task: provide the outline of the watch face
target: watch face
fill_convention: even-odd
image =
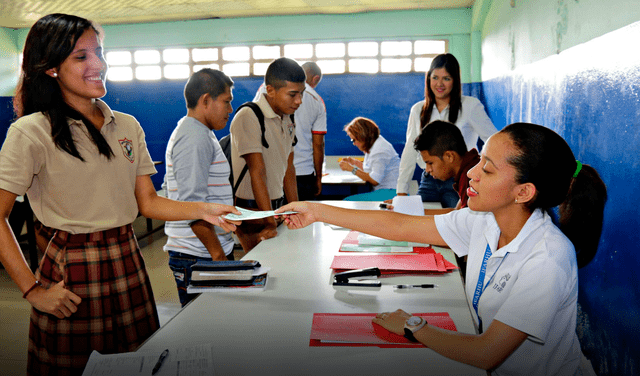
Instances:
[[[407,325],[409,325],[414,326],[419,324],[422,320],[420,317],[416,316],[412,316],[406,321]]]

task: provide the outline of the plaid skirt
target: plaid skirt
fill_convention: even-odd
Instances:
[[[28,375],[81,375],[92,350],[102,353],[113,353],[133,351],[159,328],[159,319],[148,275],[131,225],[88,234],[74,234],[49,228],[39,224],[37,230],[37,236],[44,237],[49,243],[35,276],[47,288],[63,280],[66,288],[82,298],[77,311],[67,318],[61,319],[32,308],[29,335],[28,362]]]

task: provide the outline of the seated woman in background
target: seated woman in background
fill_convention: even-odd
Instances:
[[[590,262],[596,252],[601,232],[606,193],[606,188],[595,169],[576,160],[567,143],[550,129],[534,124],[516,123],[491,136],[483,149],[480,162],[467,173],[470,180],[468,207],[444,215],[417,217],[382,210],[362,211],[301,202],[286,205],[276,212],[295,211],[299,213],[284,216],[289,228],[301,228],[319,220],[388,239],[448,246],[459,256],[468,255],[465,290],[480,334],[468,334],[439,329],[401,310],[378,314],[373,322],[391,331],[423,344],[446,357],[490,371],[492,375],[573,375],[585,370],[576,329],[578,290],[578,268]],[[560,230],[553,222],[546,210],[559,205]]]
[[[380,135],[379,127],[372,120],[362,117],[357,117],[343,128],[355,146],[365,154],[364,161],[349,157],[340,160],[340,168],[345,171],[350,171],[355,175],[373,186],[373,192],[349,196],[344,200],[355,201],[381,201],[393,198],[396,193],[395,187],[397,183],[400,159],[392,145]]]

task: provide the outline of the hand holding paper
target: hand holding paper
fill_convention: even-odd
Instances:
[[[291,214],[296,214],[296,211],[289,211],[276,214],[274,211],[256,211],[245,209],[238,207],[235,208],[240,212],[240,215],[231,213],[224,216],[225,219],[233,221],[240,221],[253,220],[265,218],[278,215]]]
[[[286,224],[289,229],[298,229],[303,228],[317,221],[317,212],[321,210],[324,206],[320,204],[302,201],[300,202],[296,202],[290,203],[276,210],[276,215],[284,215]]]

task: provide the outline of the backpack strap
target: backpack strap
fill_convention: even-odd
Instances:
[[[266,140],[265,133],[265,127],[264,116],[259,106],[256,102],[246,102],[239,106],[236,110],[236,114],[241,108],[248,107],[252,109],[259,122],[261,129],[261,138],[262,144],[264,148],[269,148],[269,144]]]
[[[247,107],[251,108],[258,120],[261,128],[261,138],[262,144],[264,148],[269,148],[269,144],[266,140],[265,133],[265,127],[264,116],[262,112],[257,103],[253,102],[245,102],[236,109],[235,114],[237,114],[241,108]],[[232,188],[234,193],[234,195],[248,170],[248,166],[246,163]]]
[[[292,144],[292,146],[296,146],[296,145],[298,142],[297,136],[294,133],[294,140]],[[290,117],[291,122],[295,127],[295,123],[294,114],[291,114]]]

